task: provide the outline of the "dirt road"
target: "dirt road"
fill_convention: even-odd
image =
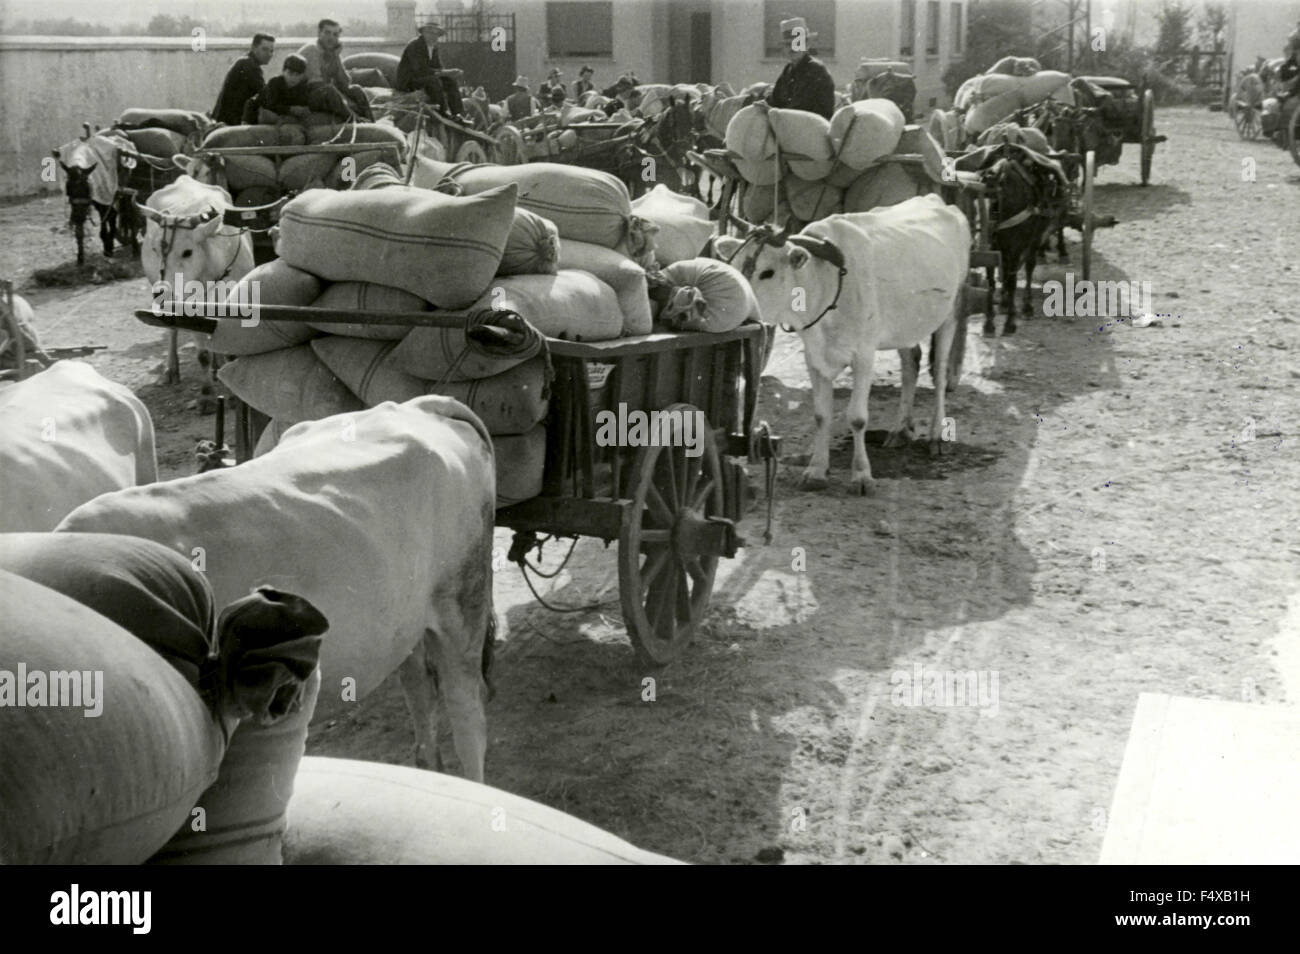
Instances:
[[[501,625],[488,769],[490,783],[573,813],[653,850],[700,862],[742,862],[783,856],[786,862],[1096,862],[1138,692],[1149,691],[1277,705],[1300,703],[1300,456],[1296,451],[1300,380],[1300,171],[1271,144],[1241,145],[1224,115],[1189,109],[1163,111],[1152,186],[1138,188],[1136,148],[1100,176],[1099,209],[1120,222],[1097,236],[1098,278],[1150,283],[1159,326],[1109,319],[1028,319],[1014,337],[983,339],[972,322],[966,378],[950,404],[959,442],[949,457],[932,462],[921,449],[869,449],[880,493],[869,500],[846,495],[849,447],[840,389],[832,487],[823,494],[798,493],[796,465],[782,468],[774,543],[723,561],[707,625],[683,660],[663,672],[637,666],[621,625],[612,552],[585,540],[546,597],[563,605],[605,600],[600,611],[556,616],[534,602],[512,566],[500,572],[495,593]],[[141,289],[121,284],[69,295],[33,294],[54,345],[97,340],[114,348],[94,360],[110,374],[139,388],[156,415],[165,469],[189,473],[188,450],[211,426],[186,407],[198,390],[192,360],[183,394],[148,383],[161,367],[161,337],[126,318]],[[410,731],[395,682],[310,740],[309,752],[410,763]],[[795,455],[808,449],[812,405],[797,339],[783,335],[768,371],[761,410]],[[985,705],[900,705],[931,672],[975,672]],[[889,426],[898,396],[897,359],[881,355],[870,428]],[[0,207],[0,230],[30,219],[31,205]],[[1069,267],[1051,261],[1035,278],[1062,280]],[[926,376],[917,418],[927,421],[930,395]],[[1243,181],[1243,158],[1255,159],[1255,182]],[[47,199],[43,213],[53,224],[59,206]]]

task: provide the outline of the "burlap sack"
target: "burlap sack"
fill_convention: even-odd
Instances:
[[[767,160],[773,157],[778,147],[776,139],[768,120],[768,106],[760,101],[741,108],[737,111],[727,124],[725,136],[726,147],[746,160],[755,161]]]
[[[127,108],[119,117],[116,124],[124,129],[150,127],[167,129],[185,136],[193,136],[199,134],[211,124],[211,120],[197,112],[183,109],[165,109]]]
[[[468,347],[464,331],[457,328],[417,327],[411,329],[394,351],[395,366],[404,372],[423,379],[437,381],[469,381],[501,374],[540,353],[544,343],[538,334],[515,353],[507,355],[486,354]],[[474,307],[479,311],[491,308],[492,297],[490,293]]]
[[[787,165],[783,160],[779,166],[775,160],[770,158],[762,160],[734,159],[734,164],[746,182],[761,186],[771,186],[783,175]]]
[[[810,182],[793,175],[787,175],[783,183],[783,193],[794,215],[808,223],[841,211],[844,192],[824,182]]]
[[[645,269],[618,251],[595,244],[569,240],[561,245],[559,268],[576,269],[590,273],[615,291],[623,320],[622,335],[627,336],[651,334],[652,322]]]
[[[356,311],[391,312],[425,311],[433,309],[431,304],[415,295],[393,287],[364,282],[341,282],[329,285],[312,304],[316,307]],[[351,323],[309,323],[309,327],[328,334],[376,340],[401,340],[412,328],[408,325],[382,325]]]
[[[275,123],[252,125],[226,126],[212,131],[203,141],[203,148],[297,146],[305,144],[305,133],[302,126],[294,122],[286,122],[282,124]],[[277,114],[269,113],[273,117]]]
[[[278,182],[281,189],[288,192],[300,192],[306,189],[324,187],[326,179],[332,175],[340,161],[338,155],[322,154],[304,154],[286,158],[281,162],[278,172]]]
[[[313,303],[321,293],[322,284],[315,276],[287,264],[281,259],[274,259],[250,271],[227,295],[227,302],[233,304],[252,302],[252,288],[256,287],[261,304],[301,306]],[[229,355],[253,355],[288,347],[305,342],[316,335],[316,331],[305,323],[264,320],[258,317],[256,325],[246,325],[240,318],[221,318],[208,346],[214,353]]]
[[[463,198],[426,191],[387,189],[339,192],[311,189],[292,200],[281,210],[279,254],[285,261],[332,281],[368,281],[400,288],[443,307],[460,308],[481,296],[496,273],[514,218],[516,187],[512,184]]]
[[[831,120],[830,135],[838,160],[843,164],[862,171],[878,159],[893,152],[897,146],[905,125],[903,114],[897,105],[890,100],[881,98],[857,101],[837,110]]]
[[[513,310],[545,336],[574,341],[601,341],[620,337],[624,320],[614,289],[588,272],[562,268],[554,275],[522,275],[497,278],[477,306]]]
[[[475,412],[491,434],[521,434],[540,423],[546,415],[549,399],[546,356],[540,355],[496,376],[471,381],[442,383],[421,379],[403,372],[393,360],[393,352],[399,342],[366,340],[336,336],[317,338],[312,347],[320,360],[364,402],[371,406],[387,401],[403,402],[427,394],[440,394],[455,398]]]
[[[155,157],[169,159],[173,156],[184,152],[188,143],[186,135],[163,128],[142,128],[125,130],[127,137],[140,153]]]
[[[546,428],[542,424],[523,434],[493,436],[496,465],[496,507],[499,509],[537,496],[542,490],[546,443]]]
[[[783,153],[792,153],[787,158],[792,172],[800,178],[809,181],[820,181],[829,173],[834,165],[834,148],[830,139],[830,123],[824,117],[804,110],[786,109],[771,109],[768,114],[773,133]],[[799,156],[807,158],[793,158]]]
[[[270,158],[258,155],[229,155],[214,161],[223,174],[230,192],[235,193],[254,187],[265,187],[278,189],[275,164]]]
[[[238,358],[219,369],[218,377],[236,397],[265,414],[283,421],[294,423],[317,420],[334,415],[363,409],[364,405],[317,357],[309,345],[302,345]]]
[[[677,330],[720,333],[734,329],[748,319],[761,320],[758,303],[749,283],[736,268],[718,260],[702,258],[679,262],[663,270],[663,276],[673,285],[673,290],[659,317]]]
[[[522,207],[517,207],[511,231],[498,270],[498,275],[531,274],[555,274],[560,247],[560,240],[557,228],[552,222]]]
[[[918,182],[909,170],[897,163],[885,163],[864,172],[844,194],[843,211],[850,213],[866,212],[874,208],[895,205],[917,195],[931,191],[929,186]]]

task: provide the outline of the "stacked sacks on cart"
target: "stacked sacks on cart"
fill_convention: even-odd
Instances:
[[[807,223],[840,212],[860,212],[898,202],[930,191],[943,180],[943,150],[925,128],[904,123],[902,112],[892,100],[875,98],[856,101],[840,108],[829,121],[810,112],[769,108],[764,102],[745,106],[734,115],[727,129],[726,144],[741,175],[749,185],[741,196],[740,216],[751,222],[800,220]],[[895,157],[919,157],[920,172],[915,171],[916,161],[902,163]]]
[[[335,189],[346,188],[369,166],[384,159],[393,160],[392,148],[384,148],[347,154],[311,152],[287,156],[248,154],[208,157],[204,161],[222,177],[237,206],[252,207],[268,204],[282,195],[319,187]],[[338,124],[330,115],[312,113],[304,124],[286,122],[221,127],[208,134],[201,145],[206,149],[243,148],[304,147],[332,142],[351,144],[369,143],[406,149],[405,137],[394,126],[378,123]]]
[[[625,332],[624,312],[615,289],[587,271],[560,268],[563,244],[552,222],[516,205],[517,186],[512,182],[469,196],[454,196],[401,185],[394,171],[376,167],[350,192],[308,191],[282,209],[279,259],[255,269],[243,282],[257,282],[261,304],[306,305],[348,312],[417,312],[437,309],[464,315],[466,328],[263,320],[248,328],[235,319],[222,320],[211,345],[220,352],[243,355],[221,369],[221,379],[238,397],[275,419],[260,450],[266,450],[293,423],[431,393],[453,396],[477,413],[493,436],[498,458],[498,505],[504,506],[536,495],[540,490],[551,372],[538,333],[581,341],[616,338]],[[483,349],[470,329],[495,311],[516,312],[530,323],[518,344],[505,349]],[[649,304],[640,272],[643,320],[649,329]]]
[[[1017,58],[1005,58],[986,73],[972,77],[962,84],[954,98],[954,107],[963,117],[963,128],[967,134],[977,135],[1020,110],[1055,96],[1069,95],[1070,76],[1063,72],[1038,69],[1032,72],[1025,72],[1037,65],[1036,61],[1021,59],[1009,65],[1005,62]]]
[[[114,124],[114,133],[119,133],[130,141],[137,154],[137,161],[125,185],[136,190],[144,201],[153,191],[169,183],[180,174],[173,160],[173,156],[191,153],[213,125],[213,121],[200,113],[179,109],[129,108],[122,113]]]

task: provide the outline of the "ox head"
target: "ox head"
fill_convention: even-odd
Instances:
[[[145,205],[136,204],[138,211],[147,224],[141,252],[141,260],[146,280],[153,289],[159,281],[174,284],[178,274],[184,282],[196,281],[201,283],[243,277],[231,271],[246,241],[244,237],[224,231],[222,214],[230,205],[229,193],[217,186],[205,185],[188,176],[183,176],[170,185],[154,193]]]
[[[776,232],[771,226],[758,226],[744,238],[723,236],[714,239],[714,256],[737,267],[751,284],[765,322],[779,324],[787,330],[800,330],[810,325],[837,301],[842,281],[834,269],[834,260],[839,252],[827,241],[811,235],[789,235],[787,228]]]

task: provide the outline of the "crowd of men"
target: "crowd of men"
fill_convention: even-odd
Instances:
[[[285,58],[280,74],[266,82],[262,71],[275,55],[275,37],[260,32],[253,37],[249,52],[231,65],[211,114],[217,121],[231,125],[303,120],[312,113],[327,114],[341,121],[371,121],[373,117],[364,89],[350,79],[341,58],[341,25],[328,17],[319,21],[317,39]],[[438,45],[446,31],[435,22],[426,22],[402,52],[393,85],[397,92],[422,91],[434,108],[447,117],[469,126],[487,127],[486,95],[479,89],[472,93],[461,86],[463,71],[443,65]],[[517,121],[562,107],[569,102],[601,109],[608,117],[637,114],[640,81],[629,71],[603,90],[596,86],[594,69],[584,65],[572,87],[565,86],[560,68],[551,69],[545,81],[533,92],[526,77],[517,77],[503,104],[508,120]],[[766,98],[775,107],[809,110],[829,118],[835,108],[835,86],[824,64],[811,53],[817,34],[809,31],[804,19],[796,17],[781,22],[781,33],[790,48],[789,60]]]

